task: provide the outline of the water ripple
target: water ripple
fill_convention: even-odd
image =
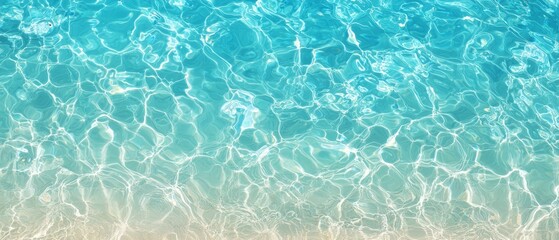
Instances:
[[[557,239],[559,235],[559,83],[559,4],[555,1],[338,1],[224,1],[220,0],[94,1],[7,1],[0,8],[0,153],[0,235],[7,239],[434,239]]]

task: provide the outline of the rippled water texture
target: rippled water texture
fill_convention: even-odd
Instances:
[[[559,239],[559,2],[555,0],[464,0],[460,1],[320,0],[260,0],[256,1],[198,0],[3,0],[0,4],[0,239],[431,239]]]

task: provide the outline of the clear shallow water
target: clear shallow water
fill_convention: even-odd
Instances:
[[[557,239],[559,224],[559,3],[555,1],[186,1],[7,1],[0,3],[0,239],[511,239]]]

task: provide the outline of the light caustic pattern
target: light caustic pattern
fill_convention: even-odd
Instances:
[[[353,0],[255,1],[139,0],[103,1],[5,0],[0,5],[0,239],[559,239],[559,2],[555,0],[515,1],[373,1]]]

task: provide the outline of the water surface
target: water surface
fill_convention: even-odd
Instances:
[[[27,1],[5,0],[0,5],[0,239],[559,239],[559,2],[552,0],[518,1],[409,1],[329,0],[281,1],[169,0]]]

